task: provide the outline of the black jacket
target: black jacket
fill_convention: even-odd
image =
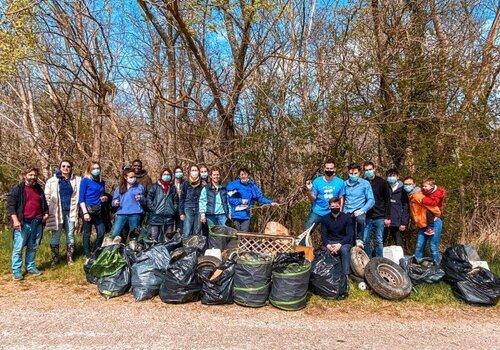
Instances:
[[[185,208],[194,208],[199,209],[199,200],[201,192],[203,188],[201,184],[195,187],[190,185],[189,181],[183,181],[182,188],[179,200],[179,211],[181,215],[185,215]]]
[[[354,233],[352,219],[350,215],[345,213],[340,212],[336,219],[332,214],[327,215],[322,217],[320,222],[321,224],[321,232],[322,242],[325,247],[329,244],[334,244],[338,243],[345,244],[351,244],[354,240]]]
[[[379,176],[375,176],[373,180],[367,180],[370,182],[374,196],[375,201],[375,205],[367,212],[367,217],[373,219],[390,219],[391,215],[390,196],[391,198],[390,187],[386,180]]]
[[[16,214],[20,222],[22,222],[25,203],[25,199],[24,190],[26,184],[24,181],[19,184],[13,187],[10,192],[8,196],[7,205],[7,212],[10,219],[12,222],[11,215]],[[39,194],[42,202],[41,208],[44,215],[49,213],[48,206],[45,196],[44,191],[40,185],[41,184],[36,183],[34,187]]]
[[[407,193],[404,190],[402,182],[398,181],[398,186],[394,191],[390,186],[391,196],[391,226],[398,227],[401,225],[407,226],[409,222],[409,201]]]
[[[146,204],[149,212],[148,217],[148,224],[153,225],[168,225],[173,223],[178,214],[178,204],[179,200],[175,186],[171,184],[167,193],[165,194],[162,187],[159,183],[155,183],[150,188],[146,197]]]

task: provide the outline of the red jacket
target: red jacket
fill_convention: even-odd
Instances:
[[[442,187],[438,187],[436,186],[435,190],[429,194],[425,194],[425,196],[422,200],[422,204],[428,206],[437,206],[442,212],[443,206],[443,202],[446,192],[444,188]]]

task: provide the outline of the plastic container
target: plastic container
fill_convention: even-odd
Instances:
[[[490,270],[489,266],[487,261],[469,261],[471,264],[473,268],[480,267],[481,267],[487,270]]]
[[[383,248],[383,257],[389,259],[395,263],[399,265],[399,263],[400,259],[404,258],[404,253],[402,247],[393,245],[394,246],[388,246]]]
[[[207,256],[212,256],[218,258],[220,260],[222,260],[221,251],[222,250],[214,248],[212,249],[208,249],[206,250],[204,255]]]

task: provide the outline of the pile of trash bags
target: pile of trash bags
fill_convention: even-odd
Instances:
[[[445,274],[439,265],[435,263],[432,259],[428,258],[424,258],[422,261],[418,262],[414,256],[410,256],[404,258],[400,260],[400,265],[403,269],[408,275],[413,285],[417,285],[423,283],[431,284],[439,282],[443,278]]]
[[[493,306],[497,304],[500,297],[500,279],[490,271],[482,267],[473,268],[471,261],[479,260],[477,253],[470,246],[458,245],[454,245],[446,249],[443,255],[441,266],[444,271],[444,280],[451,286],[453,294],[459,299],[471,304]]]

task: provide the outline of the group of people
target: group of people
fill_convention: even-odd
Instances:
[[[88,257],[103,244],[105,233],[110,232],[113,243],[126,242],[129,233],[146,225],[152,239],[159,242],[171,239],[175,232],[181,232],[184,240],[192,235],[206,234],[211,225],[225,225],[229,218],[238,232],[247,232],[250,228],[251,211],[255,203],[274,206],[278,204],[264,195],[261,189],[251,178],[248,168],[239,169],[237,178],[225,185],[221,181],[221,170],[215,167],[209,170],[206,166],[191,165],[186,176],[182,167],[163,168],[158,172],[157,181],[153,182],[148,172],[144,170],[141,160],[137,159],[123,168],[119,185],[108,194],[99,162],[89,162],[83,177],[76,175],[71,161],[63,159],[52,177],[47,180],[43,189],[39,182],[39,169],[30,166],[22,172],[23,180],[9,192],[7,209],[13,228],[13,239],[11,269],[15,280],[23,280],[22,263],[22,251],[26,246],[25,263],[27,274],[41,275],[35,262],[36,252],[45,229],[50,231],[51,265],[56,266],[60,260],[60,242],[63,229],[66,236],[66,262],[72,265],[75,246],[75,230],[81,218],[84,255]],[[312,205],[305,229],[312,229],[319,224],[324,247],[334,254],[340,255],[345,273],[350,274],[349,251],[353,245],[363,246],[368,255],[381,256],[386,235],[391,236],[401,247],[411,216],[419,228],[415,256],[422,260],[426,244],[429,240],[433,260],[440,262],[439,244],[442,227],[441,214],[445,191],[429,178],[423,182],[422,190],[416,186],[414,178],[408,177],[402,182],[396,169],[387,170],[386,180],[377,175],[375,165],[371,162],[349,165],[347,181],[335,175],[335,163],[328,159],[324,165],[324,174],[306,183],[305,188]],[[371,243],[373,232],[375,237],[375,252]],[[91,242],[92,227],[97,235]]]
[[[389,238],[393,239],[395,244],[403,248],[411,217],[418,230],[414,255],[419,262],[423,259],[425,247],[429,243],[432,259],[438,264],[441,259],[439,248],[442,230],[442,214],[445,189],[437,186],[434,179],[428,178],[423,181],[422,188],[418,187],[414,178],[409,176],[401,180],[398,169],[389,169],[385,174],[385,178],[379,176],[374,163],[369,161],[361,165],[353,163],[348,166],[348,177],[345,181],[335,175],[335,164],[332,159],[324,162],[324,174],[306,183],[307,196],[313,205],[305,226],[306,229],[313,229],[317,224],[321,225],[321,236],[324,247],[332,253],[341,256],[343,271],[346,275],[350,274],[350,249],[356,245],[364,249],[369,257],[383,255],[383,249]]]

